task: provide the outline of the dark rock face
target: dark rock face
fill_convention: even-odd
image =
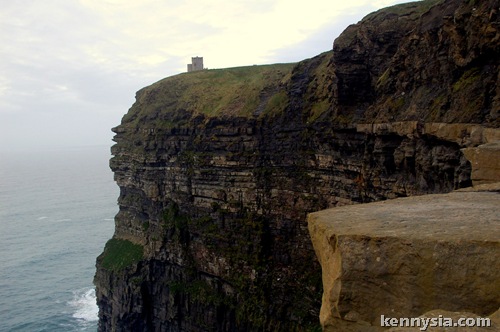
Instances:
[[[339,105],[352,106],[366,111],[363,117],[364,121],[386,122],[412,120],[435,122],[486,123],[495,127],[499,127],[498,112],[500,108],[498,87],[499,77],[497,56],[499,51],[499,9],[497,1],[427,1],[422,3],[411,3],[401,6],[397,6],[371,14],[360,24],[348,28],[336,41],[334,47],[334,59],[338,73],[337,98]],[[349,60],[354,58],[354,67]]]
[[[305,219],[307,213],[330,207],[429,193],[447,192],[470,184],[470,165],[459,149],[472,145],[466,125],[452,141],[425,130],[424,122],[470,122],[492,127],[498,126],[498,65],[499,47],[498,2],[491,0],[473,6],[470,1],[438,1],[396,6],[370,15],[336,40],[334,50],[297,64],[289,73],[284,69],[266,72],[265,85],[247,86],[245,90],[255,89],[255,104],[238,100],[237,91],[226,108],[215,116],[201,110],[201,95],[173,97],[167,94],[182,86],[190,87],[187,78],[196,78],[198,86],[209,88],[212,81],[202,79],[212,71],[179,75],[159,82],[138,92],[136,102],[117,128],[111,166],[121,190],[114,237],[139,244],[144,248],[143,260],[118,269],[106,268],[101,262],[112,251],[106,250],[97,260],[96,284],[101,331],[304,331],[317,329],[321,299],[321,272],[310,241]],[[467,61],[461,62],[454,58],[456,43],[444,37],[452,32],[469,40],[466,48],[458,52]],[[439,112],[426,106],[435,102],[437,94],[450,102],[438,105]],[[364,127],[357,124],[388,121],[395,124]],[[489,33],[484,38],[472,30],[479,26]],[[424,45],[429,49],[418,56],[411,48],[420,49]],[[431,40],[440,35],[447,41]],[[228,69],[225,74],[237,73]]]

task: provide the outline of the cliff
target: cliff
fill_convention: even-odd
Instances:
[[[281,64],[200,71],[169,77],[139,91],[134,104],[116,128],[111,165],[120,193],[115,233],[98,259],[95,279],[100,331],[303,331],[318,329],[322,290],[321,269],[314,252],[307,228],[306,214],[332,207],[414,195],[446,192],[471,185],[472,166],[461,149],[474,149],[498,139],[499,81],[498,61],[500,50],[498,4],[495,0],[478,1],[452,1],[426,1],[395,6],[371,14],[357,24],[349,27],[334,43],[333,50],[295,64]]]

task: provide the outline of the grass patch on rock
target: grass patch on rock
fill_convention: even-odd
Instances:
[[[135,244],[128,240],[118,239],[113,238],[108,241],[105,246],[104,251],[101,257],[101,263],[104,268],[110,270],[116,271],[121,270],[138,262],[143,258],[143,248],[140,244]]]

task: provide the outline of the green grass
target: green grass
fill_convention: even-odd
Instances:
[[[109,270],[118,271],[123,269],[134,264],[143,259],[143,248],[141,245],[135,244],[128,240],[117,239],[113,238],[106,243],[104,251],[101,257],[101,263],[104,268]]]
[[[313,122],[322,114],[329,109],[331,104],[329,99],[331,92],[331,83],[333,75],[332,68],[329,64],[334,52],[331,51],[326,51],[314,58],[319,62],[318,64],[311,73],[313,80],[309,82],[305,98],[308,100],[312,101],[312,106],[309,112],[308,122]]]
[[[274,65],[238,67],[234,68],[210,70],[196,73],[189,73],[177,76],[177,78],[187,82],[192,81],[180,98],[181,102],[191,102],[194,95],[197,105],[197,110],[206,115],[215,116],[226,114],[244,116],[251,116],[260,103],[260,94],[266,88],[274,88],[278,86],[292,68],[294,64],[276,64]]]
[[[462,91],[468,88],[473,85],[479,81],[480,81],[481,77],[480,69],[476,67],[475,67],[468,70],[461,76],[459,80],[454,83],[452,87],[454,93],[457,93]]]
[[[284,110],[288,102],[288,97],[285,91],[284,90],[277,93],[276,93],[270,97],[265,108],[264,114],[278,114]]]
[[[308,119],[309,123],[314,121],[331,106],[329,100],[325,99],[321,101],[320,102],[314,103],[311,109],[310,116]]]
[[[124,118],[124,123],[146,122],[150,125],[154,122],[156,128],[170,128],[189,121],[186,111],[194,115],[201,114],[211,117],[228,115],[233,116],[251,117],[259,109],[275,112],[286,104],[286,98],[280,93],[282,86],[289,81],[295,63],[239,67],[222,69],[205,70],[180,74],[163,79],[139,91],[137,95],[137,101],[132,108]],[[279,95],[273,98],[274,93]]]

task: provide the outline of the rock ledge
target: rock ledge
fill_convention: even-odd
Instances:
[[[488,186],[488,191],[458,191],[447,194],[429,195],[329,209],[309,214],[308,219],[309,230],[316,254],[321,264],[324,290],[320,318],[323,327],[360,330],[380,326],[380,316],[403,317],[416,317],[431,310],[465,311],[484,316],[494,313],[500,306],[500,204],[500,185]]]

